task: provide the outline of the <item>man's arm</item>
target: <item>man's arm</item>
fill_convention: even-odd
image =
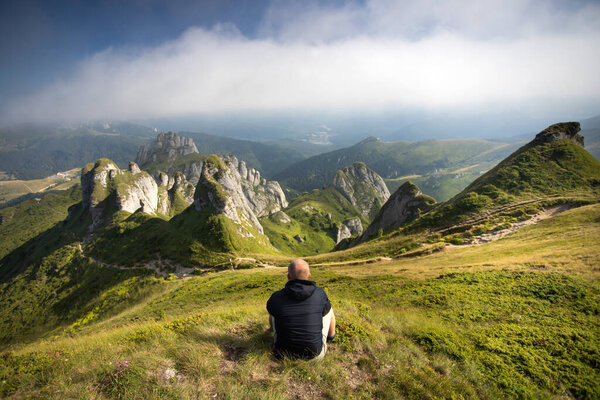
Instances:
[[[332,310],[332,313],[331,320],[329,328],[328,335],[329,338],[333,338],[335,335],[336,322],[335,315]]]
[[[331,319],[327,336],[327,338],[331,340],[332,339],[335,337],[335,333],[336,323],[335,315],[333,312],[333,310],[331,310]]]
[[[274,318],[270,313],[269,316],[269,326],[272,331],[274,323]]]

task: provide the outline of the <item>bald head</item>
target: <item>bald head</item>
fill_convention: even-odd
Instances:
[[[310,277],[310,271],[309,266],[307,262],[301,259],[295,259],[289,264],[288,269],[288,273],[287,275],[289,280],[297,279],[304,280],[308,280]]]

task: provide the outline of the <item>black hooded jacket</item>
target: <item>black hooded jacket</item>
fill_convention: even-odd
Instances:
[[[322,288],[316,286],[316,282],[305,280],[290,280],[286,284],[284,289],[273,293],[267,303],[267,311],[274,317],[276,334],[275,345],[275,352],[279,355],[285,354],[303,358],[311,358],[319,354],[322,349],[322,335],[323,323],[322,319],[331,309],[330,301]]]

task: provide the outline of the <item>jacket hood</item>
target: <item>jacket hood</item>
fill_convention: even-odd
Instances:
[[[284,293],[288,296],[297,300],[304,300],[312,295],[316,288],[316,283],[313,281],[303,280],[291,280],[287,282],[284,289]]]

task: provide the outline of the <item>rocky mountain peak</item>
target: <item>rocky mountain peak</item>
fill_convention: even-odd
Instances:
[[[342,169],[337,171],[333,178],[332,185],[352,204],[358,209],[365,218],[370,219],[376,215],[382,205],[386,202],[390,195],[389,191],[383,179],[376,173],[370,169],[363,162],[355,162],[355,163]]]
[[[192,138],[180,136],[172,132],[158,134],[154,142],[147,146],[141,146],[136,157],[137,164],[142,165],[155,161],[160,158],[164,158],[169,161],[174,161],[178,156],[182,156],[198,152],[197,148]]]
[[[409,181],[407,181],[396,190],[383,206],[365,233],[361,238],[361,242],[377,236],[380,231],[385,232],[393,230],[410,221],[418,217],[420,213],[430,209],[435,202],[433,198],[423,194],[421,190],[416,185]]]
[[[158,184],[154,178],[146,172],[141,170],[136,163],[130,162],[128,170],[120,170],[115,163],[107,159],[100,159],[95,163],[86,165],[82,171],[81,177],[83,209],[92,216],[92,230],[102,222],[102,216],[106,209],[112,209],[121,210],[133,213],[139,210],[148,214],[162,214],[167,215],[171,214],[172,206],[177,192],[183,201],[183,207],[193,201],[194,186],[186,181],[184,174],[177,174],[174,179],[169,177],[165,174],[161,175]]]
[[[552,125],[536,135],[535,141],[542,142],[551,142],[559,140],[567,139],[572,141],[579,146],[584,147],[584,137],[578,134],[581,129],[579,122],[564,122]]]
[[[230,162],[227,163],[217,155],[210,155],[205,160],[201,174],[194,195],[194,204],[196,209],[200,210],[208,208],[218,214],[222,214],[236,223],[240,232],[244,237],[253,236],[252,230],[255,230],[262,234],[263,229],[251,208],[243,192],[241,180],[237,171]]]
[[[210,155],[205,159],[194,197],[194,203],[197,210],[209,207],[217,213],[224,215],[235,222],[241,227],[246,227],[250,226],[263,234],[263,229],[258,220],[259,217],[278,212],[288,204],[279,183],[275,181],[269,181],[260,177],[260,172],[252,168],[248,168],[244,161],[239,161],[235,156],[229,155],[224,156]]]

